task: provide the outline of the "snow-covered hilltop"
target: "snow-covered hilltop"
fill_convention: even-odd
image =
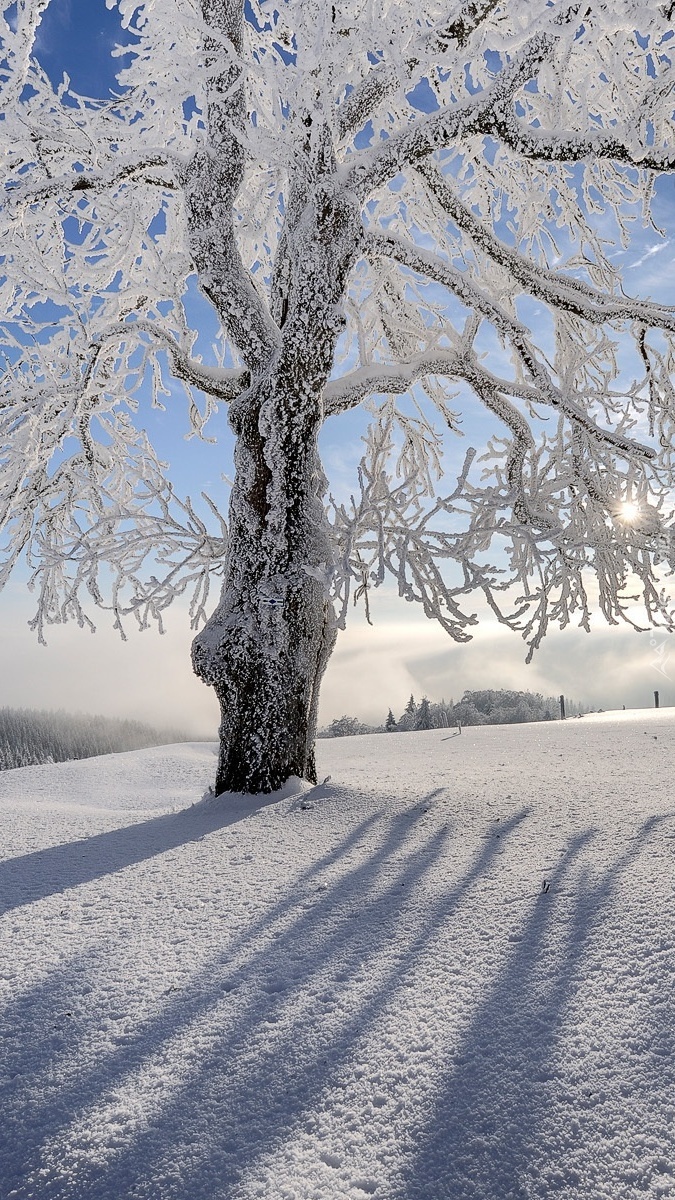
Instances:
[[[567,722],[334,740],[318,744],[321,786],[292,785],[274,797],[202,799],[213,776],[213,747],[197,743],[9,772],[0,775],[1,1055],[0,1194],[4,1200],[343,1200],[496,1200],[503,1197],[628,1200],[675,1195],[673,1005],[675,922],[675,711],[599,715]]]

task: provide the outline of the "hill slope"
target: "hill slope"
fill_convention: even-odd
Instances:
[[[445,1200],[558,1197],[567,1200],[675,1196],[672,1126],[675,1110],[674,1005],[675,713],[664,709],[554,723],[340,739],[319,744],[319,770],[332,778],[313,790],[300,784],[270,798],[201,799],[214,773],[213,746],[189,744],[0,774],[1,1042],[0,1196],[19,1200],[254,1200]]]

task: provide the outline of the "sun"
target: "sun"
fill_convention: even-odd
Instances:
[[[622,502],[619,508],[618,517],[623,523],[631,525],[638,522],[642,514],[641,506],[635,501],[627,500]]]

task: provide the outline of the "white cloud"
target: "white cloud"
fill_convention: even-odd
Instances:
[[[655,255],[660,253],[671,244],[671,238],[654,245],[650,245],[640,258],[633,262],[628,264],[631,270],[640,268],[651,258]]]
[[[371,629],[359,618],[341,636],[327,672],[322,695],[321,717],[324,724],[345,712],[373,723],[382,723],[390,706],[398,717],[412,691],[418,700],[425,693],[432,699],[459,699],[466,689],[512,688],[571,698],[595,708],[652,707],[654,690],[658,689],[662,706],[675,704],[675,639],[660,631],[641,635],[626,627],[607,627],[599,621],[590,635],[581,629],[551,630],[531,664],[525,665],[526,647],[520,637],[489,620],[482,621],[469,644],[455,644],[440,628],[417,613],[408,613],[409,619],[392,620],[389,613]]]

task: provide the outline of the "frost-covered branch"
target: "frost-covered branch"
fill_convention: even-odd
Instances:
[[[637,301],[615,299],[574,280],[527,265],[518,254],[499,244],[496,239],[482,239],[479,222],[471,222],[471,234],[479,245],[511,272],[514,278],[525,285],[532,295],[545,300],[554,307],[578,316],[592,324],[601,324],[608,321],[629,321],[675,333],[675,310],[670,307]],[[508,317],[493,300],[481,292],[464,272],[450,266],[437,256],[394,235],[369,234],[363,245],[368,254],[384,254],[447,287],[470,308],[492,321],[505,332],[509,326],[514,333],[518,330],[518,324]],[[451,193],[444,189],[443,196],[451,204]]]
[[[366,252],[372,255],[385,254],[403,265],[445,286],[470,309],[490,321],[504,338],[510,341],[530,379],[538,389],[536,400],[561,408],[570,417],[600,438],[604,438],[604,432],[598,428],[575,398],[558,387],[545,366],[536,355],[525,327],[472,283],[466,274],[450,266],[437,256],[394,236],[370,234],[365,241]],[[648,314],[650,323],[673,332],[675,328],[675,311],[657,306],[637,305],[631,316],[635,321]],[[651,451],[621,439],[617,441],[610,430],[605,440],[614,445],[628,447],[649,457]],[[626,313],[619,304],[622,319],[626,319],[631,306],[629,302]],[[566,309],[564,301],[559,307]]]
[[[461,373],[463,360],[462,355],[451,351],[434,350],[416,357],[410,361],[391,364],[371,363],[327,384],[324,390],[324,409],[326,417],[333,416],[356,406],[373,393],[401,394],[407,392],[415,381],[426,375],[434,374],[451,377]]]
[[[364,237],[363,250],[371,259],[380,256],[389,257],[404,266],[444,286],[468,308],[491,321],[503,332],[524,333],[524,326],[514,320],[485,292],[476,285],[468,274],[450,265],[439,256],[399,236],[371,232]]]
[[[36,33],[43,13],[49,4],[49,0],[19,0],[11,5],[5,0],[0,7],[0,37],[2,41],[3,60],[0,64],[0,111],[9,112],[18,102],[31,66],[31,59]],[[9,14],[14,9],[13,19]]]
[[[405,469],[401,457],[393,472],[397,455],[395,411],[388,400],[371,429],[359,474],[359,492],[350,505],[334,504],[333,518],[340,551],[336,586],[343,621],[352,594],[357,598],[393,575],[403,598],[421,603],[456,641],[465,641],[475,618],[462,599],[480,590],[497,619],[519,633],[529,646],[529,661],[552,621],[565,626],[574,619],[588,629],[594,604],[587,588],[590,571],[597,579],[599,607],[608,623],[626,622],[640,629],[632,613],[639,595],[646,606],[648,622],[674,628],[675,612],[671,599],[653,576],[653,556],[671,571],[675,566],[675,543],[665,523],[664,495],[655,508],[646,501],[647,491],[629,465],[627,476],[618,474],[607,458],[602,495],[593,487],[582,493],[579,488],[578,435],[565,439],[567,457],[558,456],[552,443],[534,447],[531,436],[512,407],[499,411],[500,419],[513,422],[513,443],[503,442],[493,461],[503,460],[483,486],[467,482],[476,451],[468,450],[453,493],[436,497],[418,470]],[[634,488],[636,518],[625,521],[618,498]],[[516,510],[522,485],[536,501],[537,513]],[[460,578],[452,585],[446,571],[437,570],[455,563]],[[485,557],[494,545],[493,559]]]
[[[364,199],[375,189],[393,177],[403,168],[423,160],[433,152],[478,135],[490,133],[494,126],[496,112],[504,109],[510,104],[515,93],[531,78],[537,64],[541,62],[553,44],[553,39],[543,33],[533,37],[519,55],[498,76],[491,86],[473,98],[468,98],[415,121],[411,126],[381,143],[375,151],[362,153],[354,164],[350,163],[344,172],[345,186]]]
[[[208,128],[210,148],[196,154],[186,174],[186,196],[190,218],[190,245],[203,290],[212,302],[248,368],[253,371],[262,369],[280,348],[279,332],[262,295],[243,264],[235,236],[234,205],[245,175],[246,157],[242,142],[247,124],[246,78],[240,62],[243,46],[244,0],[202,0],[203,21],[219,36],[205,38],[205,53],[221,55],[223,42],[232,49],[226,53],[225,67],[207,81],[205,119]]]
[[[249,385],[250,379],[248,372],[240,369],[209,366],[197,361],[178,345],[171,333],[164,329],[156,322],[140,319],[130,323],[120,323],[111,326],[95,338],[95,345],[102,348],[108,343],[133,338],[136,333],[144,333],[164,348],[168,353],[174,374],[183,381],[220,400],[232,401]],[[96,366],[96,354],[92,359],[91,370]]]
[[[443,351],[436,348],[403,363],[390,364],[370,363],[327,385],[324,392],[325,416],[333,416],[356,406],[373,393],[401,394],[407,392],[416,381],[428,375],[435,375],[464,380],[472,385],[481,398],[512,395],[533,404],[545,402],[540,390],[517,380],[507,380],[487,370],[474,354],[468,353],[466,349],[457,352]],[[600,441],[629,456],[648,459],[654,458],[657,453],[654,449],[610,430],[601,428],[578,406],[563,401],[558,393],[557,402],[581,427]],[[487,405],[494,410],[494,399]]]
[[[115,188],[124,183],[144,183],[170,189],[178,187],[176,176],[179,165],[163,152],[141,156],[136,159],[117,161],[106,171],[96,173],[72,172],[59,177],[46,179],[38,184],[12,187],[9,194],[12,207],[17,209],[25,205],[38,204],[50,198],[85,192],[98,192]],[[172,174],[166,172],[166,168],[171,168]]]
[[[151,486],[138,496],[138,504],[110,504],[86,520],[86,509],[67,526],[55,521],[43,523],[27,560],[32,571],[28,587],[37,594],[37,612],[31,624],[44,643],[48,626],[75,619],[79,624],[94,628],[81,599],[82,592],[113,614],[115,628],[124,637],[127,617],[141,630],[154,623],[162,632],[164,611],[179,597],[188,596],[192,628],[197,629],[205,620],[212,581],[222,573],[227,544],[227,529],[206,495],[202,497],[221,526],[219,537],[210,532],[189,498],[181,502],[170,492],[152,492]],[[110,582],[102,576],[111,574]]]
[[[556,130],[540,132],[524,125],[513,113],[496,113],[494,117],[494,132],[511,149],[518,155],[543,162],[566,163],[604,159],[646,171],[667,172],[675,170],[675,146],[654,148],[637,143],[632,125],[628,125],[623,129],[590,133],[572,133]]]
[[[461,50],[467,43],[472,35],[497,7],[498,0],[470,0],[457,15],[448,20],[442,21],[421,36],[419,45],[413,48],[414,52],[407,58],[405,65],[407,75],[411,76],[422,60],[435,53],[443,56],[452,44]],[[341,139],[360,130],[366,123],[374,110],[402,85],[401,71],[392,66],[372,68],[357,87],[353,89],[341,104],[338,111],[338,132]]]
[[[601,324],[607,321],[633,321],[645,326],[675,331],[675,312],[667,306],[614,297],[577,279],[539,267],[514,250],[503,244],[471,211],[461,200],[449,183],[431,163],[421,163],[417,168],[438,204],[474,242],[526,289],[531,295],[548,303],[553,307],[572,314],[592,324]]]

